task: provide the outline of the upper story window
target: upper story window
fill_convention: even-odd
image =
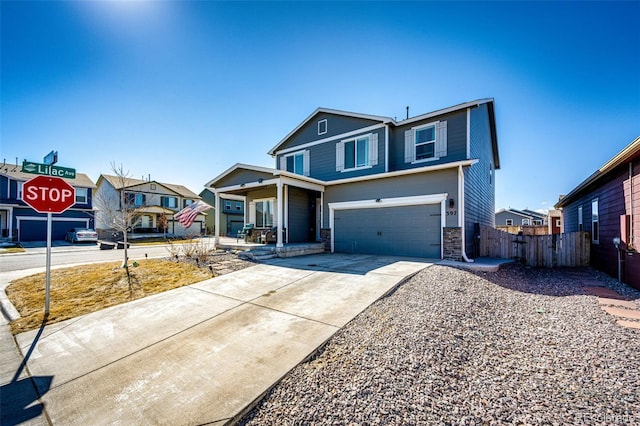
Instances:
[[[436,160],[447,155],[447,121],[438,121],[414,127],[405,131],[405,163],[411,163]]]
[[[162,206],[166,208],[177,208],[178,204],[178,198],[176,197],[172,197],[164,196],[166,197],[162,197]]]
[[[522,219],[522,224],[523,226],[527,226],[530,225],[530,219],[526,218],[524,219]]]
[[[592,201],[592,243],[599,243],[599,217],[598,202],[597,198]]]
[[[506,225],[508,226],[512,226],[513,224],[513,219],[506,219]]]
[[[538,226],[543,225],[543,221],[539,219],[534,219],[533,222],[533,224]]]
[[[145,204],[146,198],[145,194],[137,193],[125,193],[125,198],[128,205],[133,206],[142,206]]]
[[[231,201],[227,200],[225,202],[225,210],[231,210]]]
[[[183,207],[186,207],[194,203],[194,200],[192,199],[185,199],[183,203],[184,204]]]
[[[344,140],[336,144],[336,170],[341,172],[370,167],[377,165],[378,159],[378,136],[376,133]]]
[[[327,119],[323,119],[323,120],[318,121],[318,135],[322,135],[327,133]]]
[[[75,199],[76,203],[85,204],[88,202],[88,189],[86,188],[75,188]]]
[[[16,191],[17,189],[16,199],[18,200],[22,200],[23,198],[23,186],[24,182],[18,181],[17,182],[16,181],[17,185]]]
[[[309,150],[304,150],[282,156],[281,159],[280,169],[283,170],[301,175],[308,176],[310,171],[309,154]]]
[[[235,207],[237,211],[241,211],[242,209],[242,203],[240,201],[236,201],[235,203]]]

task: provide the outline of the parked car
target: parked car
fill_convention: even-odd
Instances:
[[[73,228],[67,232],[66,236],[66,240],[72,243],[81,242],[98,242],[98,235],[96,231],[92,229],[86,228]]]

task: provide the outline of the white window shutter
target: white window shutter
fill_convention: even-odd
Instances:
[[[405,163],[412,163],[415,159],[415,152],[414,133],[413,129],[405,130]]]
[[[436,126],[436,143],[435,156],[439,158],[447,156],[447,121],[439,121]]]
[[[369,164],[370,166],[374,166],[378,164],[378,135],[379,134],[375,133],[370,136],[369,141]]]
[[[336,171],[341,172],[344,168],[344,142],[340,142],[336,144]]]
[[[310,174],[310,155],[309,150],[305,150],[303,153],[303,175],[305,176],[309,176]]]
[[[280,170],[286,171],[286,155],[285,157],[284,155],[280,157]]]

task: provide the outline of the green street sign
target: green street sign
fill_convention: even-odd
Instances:
[[[53,165],[49,165],[38,163],[23,161],[22,172],[26,173],[42,175],[54,176],[63,178],[76,179],[76,170],[71,168],[67,168]]]

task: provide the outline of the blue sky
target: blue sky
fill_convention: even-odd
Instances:
[[[237,162],[273,167],[276,162],[265,153],[318,107],[402,118],[408,105],[412,116],[480,98],[495,97],[501,168],[496,175],[496,207],[550,209],[560,194],[568,192],[640,134],[640,2],[295,2],[119,1],[1,2],[1,96],[0,159],[41,162],[44,155],[57,149],[60,166],[76,168],[96,181],[100,173],[110,173],[110,163],[122,164],[135,177],[150,176],[153,180],[183,184],[198,193],[206,182]]]

